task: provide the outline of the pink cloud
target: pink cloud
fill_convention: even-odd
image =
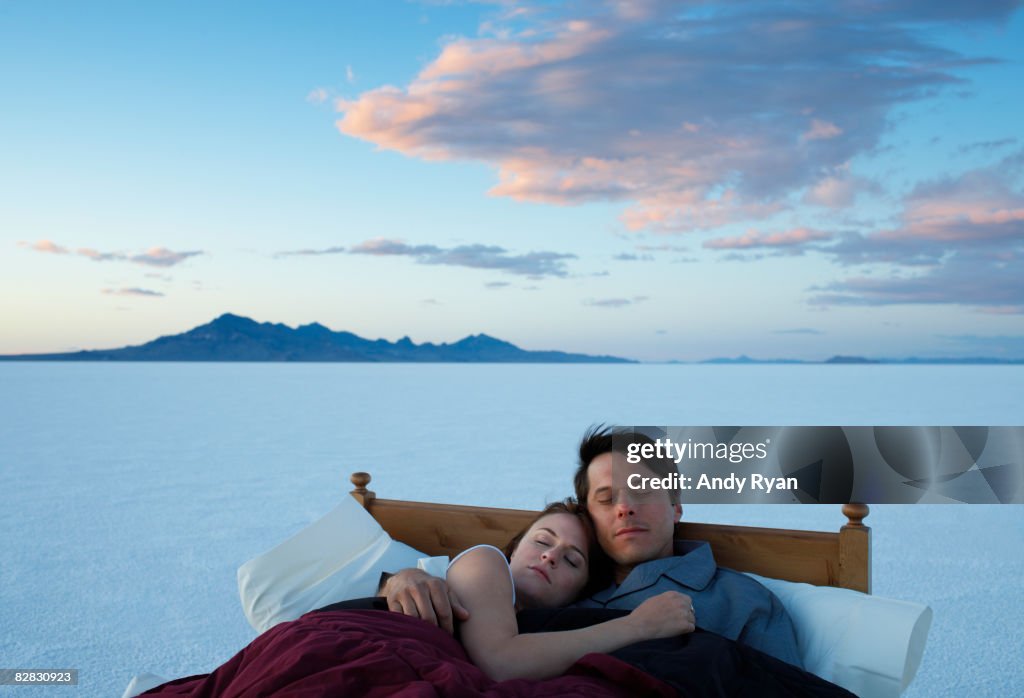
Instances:
[[[1003,238],[1021,238],[1024,231],[1024,200],[1014,202],[996,199],[984,200],[957,200],[953,199],[916,202],[909,203],[905,213],[905,226],[898,230],[882,233],[881,237],[892,238],[914,237],[947,242],[988,240]]]
[[[853,205],[860,194],[866,192],[879,193],[880,189],[877,184],[867,179],[855,176],[850,173],[848,165],[844,165],[828,175],[824,177],[807,189],[803,198],[804,203],[836,209],[845,208]]]
[[[839,243],[827,249],[840,262],[846,264],[884,262],[908,265],[939,265],[948,254],[970,250],[976,253],[972,257],[978,265],[993,262],[1009,263],[1019,259],[1024,247],[1024,193],[1012,185],[1024,153],[1007,157],[998,164],[921,184],[905,198],[898,226],[870,233],[846,233]]]
[[[1017,314],[1024,305],[1024,275],[1020,274],[1019,262],[1024,256],[1024,193],[1009,185],[1018,176],[1024,155],[1016,154],[995,165],[924,183],[906,197],[900,226],[870,234],[845,234],[838,244],[822,249],[834,255],[837,261],[846,264],[886,262],[904,267],[888,276],[881,275],[850,278],[827,286],[812,302],[824,304],[866,304],[921,303],[970,305],[990,314]],[[906,268],[918,267],[914,275],[906,275]]]
[[[153,247],[145,252],[131,256],[128,259],[133,262],[149,266],[162,267],[171,267],[191,257],[204,254],[200,250],[176,252],[163,247]]]
[[[805,140],[828,140],[842,135],[843,130],[834,124],[830,122],[817,119],[813,119],[810,129],[805,132],[801,137]]]
[[[994,167],[969,171],[957,177],[943,179],[921,185],[907,197],[904,207],[902,227],[878,233],[877,238],[884,240],[906,240],[929,241],[954,245],[1007,242],[1024,242],[1024,193],[1009,187],[1009,169],[1014,167],[1015,156]]]
[[[54,254],[69,254],[69,250],[49,240],[40,240],[34,243],[30,243],[23,241],[17,242],[18,246],[40,252]]]
[[[163,247],[153,247],[146,251],[134,255],[130,255],[120,252],[102,252],[93,248],[84,247],[75,249],[73,254],[98,262],[111,261],[129,261],[139,264],[164,268],[173,266],[191,257],[203,254],[200,250],[180,252],[176,252]],[[72,254],[69,249],[48,240],[42,240],[35,243],[18,242],[19,246],[42,252],[56,254]]]
[[[957,81],[953,73],[966,63],[961,55],[928,42],[911,29],[915,22],[954,21],[961,15],[947,8],[937,16],[928,4],[858,11],[846,21],[809,6],[801,10],[782,0],[721,11],[654,0],[587,5],[586,19],[558,14],[582,7],[508,12],[485,24],[479,37],[451,39],[408,85],[385,85],[337,103],[339,132],[415,158],[485,162],[496,169],[497,181],[488,194],[517,200],[565,205],[597,201],[625,201],[624,225],[631,230],[686,231],[763,218],[791,206],[796,195],[829,207],[851,206],[862,183],[839,174],[845,163],[877,146],[893,108]],[[993,9],[971,14],[972,22],[999,19],[1006,13]]]
[[[752,229],[742,236],[715,239],[706,241],[702,246],[712,249],[741,249],[791,247],[798,246],[810,242],[830,239],[832,235],[826,232],[805,228],[798,228],[782,232],[765,234]]]
[[[123,260],[126,258],[123,254],[117,253],[103,253],[91,248],[80,248],[76,250],[75,254],[91,259],[93,261],[116,261]]]

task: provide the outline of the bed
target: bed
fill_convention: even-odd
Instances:
[[[154,696],[330,695],[632,695],[745,695],[898,696],[908,685],[921,661],[932,611],[922,604],[871,597],[871,530],[863,523],[870,510],[864,504],[842,505],[843,520],[837,531],[817,532],[683,522],[676,525],[676,538],[708,540],[719,565],[748,573],[775,593],[792,616],[806,672],[744,646],[701,631],[678,639],[679,647],[639,647],[611,655],[587,655],[564,676],[539,682],[522,680],[494,683],[475,667],[452,636],[419,620],[388,612],[380,600],[334,603],[373,594],[381,571],[394,571],[427,560],[442,562],[475,544],[488,543],[501,547],[535,517],[532,511],[383,499],[370,490],[371,474],[357,471],[348,478],[353,488],[336,509],[271,550],[242,565],[238,575],[243,611],[260,636],[214,672],[168,682],[154,689]],[[128,697],[164,681],[157,676],[141,675],[123,694]],[[650,660],[668,666],[677,681],[645,663]],[[723,691],[720,678],[733,682]],[[568,629],[554,624],[539,629]]]
[[[675,539],[709,541],[718,565],[750,574],[780,598],[794,622],[804,668],[861,696],[895,697],[906,690],[920,666],[932,620],[931,608],[918,602],[872,597],[871,529],[864,523],[870,511],[865,503],[849,503],[837,507],[836,531],[811,531],[685,522],[676,524]],[[534,518],[535,512],[529,511],[396,500],[379,497],[369,487],[373,478],[367,472],[355,472],[350,475],[351,495],[391,537],[427,554],[452,557],[473,544],[488,543],[500,547]]]

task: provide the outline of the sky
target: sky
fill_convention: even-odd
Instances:
[[[444,342],[483,332],[532,350],[556,349],[656,361],[738,356],[824,359],[833,355],[1024,358],[1024,15],[1018,2],[947,2],[922,0],[807,2],[353,2],[93,3],[0,1],[0,256],[0,355],[121,347],[188,330],[226,312],[293,326],[314,322],[373,338]]]

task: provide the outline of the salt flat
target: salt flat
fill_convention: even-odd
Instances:
[[[1024,424],[1024,367],[768,366],[629,366],[170,364],[0,364],[0,532],[0,607],[4,619],[0,650],[5,667],[79,668],[79,695],[117,695],[134,672],[149,671],[169,677],[208,672],[255,636],[241,614],[234,578],[237,567],[329,510],[348,489],[347,473],[366,469],[374,475],[373,488],[389,497],[533,508],[569,493],[576,439],[594,421],[634,424]],[[1018,639],[1024,604],[1024,510],[1019,506],[872,506],[875,594],[929,603],[936,612],[927,651],[909,696],[1015,694],[1024,686],[1024,644]],[[839,506],[693,506],[684,512],[687,519],[830,530],[842,524]],[[25,688],[18,695],[43,694],[47,689]]]

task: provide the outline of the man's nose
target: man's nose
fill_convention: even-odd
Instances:
[[[618,518],[622,518],[634,515],[635,513],[635,508],[633,502],[626,497],[620,497],[616,504],[616,513]]]

